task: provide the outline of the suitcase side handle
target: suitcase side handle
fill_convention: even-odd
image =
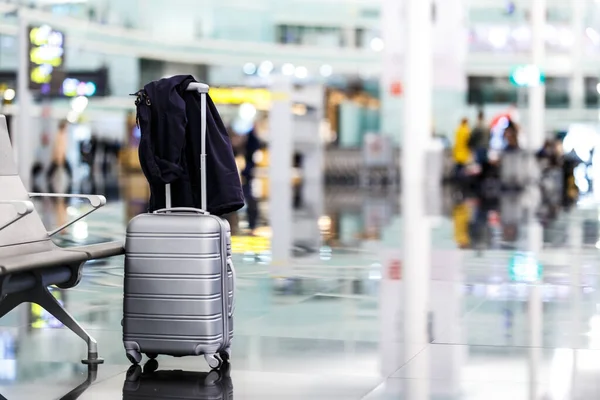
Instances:
[[[206,215],[210,214],[206,211],[199,209],[187,207],[171,207],[169,208],[165,208],[154,211],[154,214],[160,214],[174,212],[194,213],[199,214]]]
[[[230,309],[228,315],[230,318],[233,317],[235,309],[236,303],[236,290],[237,282],[236,284],[237,278],[236,271],[234,266],[232,260],[228,258],[227,263],[228,269],[231,271],[232,275],[232,301],[230,307]],[[227,295],[228,297],[228,292]]]

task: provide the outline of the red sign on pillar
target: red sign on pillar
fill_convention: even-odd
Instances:
[[[392,82],[390,86],[390,92],[392,96],[399,97],[403,94],[403,87],[401,82],[397,81],[393,82]]]
[[[388,278],[391,280],[401,280],[401,264],[400,260],[396,259],[394,259],[390,261],[388,272]]]

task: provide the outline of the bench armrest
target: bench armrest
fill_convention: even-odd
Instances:
[[[17,211],[17,215],[13,219],[6,223],[0,226],[0,230],[1,230],[11,225],[27,215],[33,212],[34,208],[32,201],[20,201],[14,200],[16,201],[0,201],[0,204],[12,205],[15,209]]]
[[[79,198],[88,200],[93,208],[80,216],[72,220],[53,230],[48,232],[48,234],[50,237],[58,233],[100,208],[106,204],[106,199],[104,196],[96,195],[70,194],[41,193],[40,193],[29,193],[30,198],[42,197],[61,198]]]

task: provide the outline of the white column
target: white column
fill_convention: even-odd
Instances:
[[[17,129],[16,134],[12,135],[16,149],[19,174],[26,188],[31,189],[30,185],[31,171],[33,163],[33,158],[36,147],[40,145],[38,142],[32,142],[31,127],[30,121],[31,117],[31,112],[32,96],[29,87],[28,65],[29,67],[29,46],[28,21],[21,16],[19,19],[19,29],[18,33],[19,57],[17,79],[17,95],[18,102]]]
[[[539,284],[535,284],[530,287],[529,302],[529,327],[530,331],[529,352],[529,399],[538,399],[540,394],[540,370],[541,359],[542,331],[543,327],[542,320],[542,315],[543,311],[542,306],[541,288]]]
[[[460,120],[467,115],[473,123],[475,115],[470,111],[466,102],[467,94],[467,77],[466,62],[468,50],[468,33],[466,21],[467,0],[436,0],[436,20],[433,29],[434,62],[433,73],[433,116],[436,133],[443,133],[447,135],[454,141],[454,131]],[[491,118],[492,114],[486,117]]]
[[[535,85],[529,89],[529,130],[527,139],[527,143],[530,150],[538,150],[543,144],[545,137],[544,116],[545,118],[545,87],[542,85]],[[531,63],[539,68],[543,73],[543,67],[545,60],[545,40],[544,35],[546,20],[546,0],[531,0],[532,54]]]
[[[431,250],[430,235],[426,211],[425,174],[426,170],[425,159],[426,146],[431,137],[432,115],[432,71],[433,65],[432,40],[431,0],[406,0],[406,35],[404,60],[405,72],[404,132],[402,142],[402,163],[401,168],[402,180],[403,249],[404,311],[404,339],[407,347],[426,346],[429,303],[429,286]],[[426,393],[420,392],[427,389],[420,387],[416,394],[407,398],[429,398]]]
[[[581,289],[582,283],[581,269],[582,263],[583,237],[582,220],[578,217],[576,213],[571,213],[569,216],[568,236],[570,240],[571,264],[571,321],[570,325],[571,331],[571,343],[569,347],[573,349],[577,349],[583,345],[581,333],[583,328],[581,323],[582,317],[583,298]],[[578,384],[578,351],[573,351],[573,368],[571,380],[571,391],[575,394]]]
[[[272,254],[272,264],[276,269],[288,266],[292,245],[292,226],[293,222],[292,209],[292,165],[293,143],[293,116],[291,108],[292,104],[291,98],[293,88],[288,77],[274,77],[271,88],[274,99],[270,110],[269,145],[270,162],[269,171],[270,190],[269,195],[269,220],[272,230],[271,250]]]
[[[529,314],[529,347],[530,392],[529,399],[538,399],[540,394],[540,380],[541,350],[543,343],[543,307],[541,290],[543,282],[540,276],[530,286],[528,310]],[[540,195],[538,187],[530,187],[524,197],[528,220],[527,241],[528,251],[533,254],[534,258],[537,260],[543,248],[543,228],[535,214],[539,204]]]
[[[343,28],[344,42],[345,47],[350,48],[355,48],[356,44],[357,35],[356,34],[356,27],[350,25]]]
[[[583,59],[584,42],[583,35],[585,28],[584,22],[586,7],[586,2],[582,0],[571,1],[572,9],[572,15],[571,28],[573,32],[574,42],[571,50],[572,68],[570,87],[570,106],[574,109],[580,109],[585,107],[585,80],[582,63]]]
[[[406,18],[404,12],[406,0],[383,0],[381,7],[381,26],[384,45],[382,60],[383,64],[382,73],[380,81],[381,104],[380,108],[381,128],[382,134],[392,137],[394,144],[401,143],[402,121],[402,113],[404,101],[402,96],[392,90],[393,86],[399,84],[405,86],[404,75],[403,54],[406,43],[405,37],[406,35],[404,22]]]

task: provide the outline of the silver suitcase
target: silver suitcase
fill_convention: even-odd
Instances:
[[[143,352],[152,360],[161,354],[174,356],[203,355],[211,368],[218,368],[231,357],[230,347],[233,334],[233,321],[235,286],[235,271],[231,258],[231,239],[229,223],[200,209],[186,208],[171,208],[170,184],[166,186],[167,208],[150,213],[138,215],[130,221],[127,229],[125,258],[123,340],[128,359],[136,364],[141,361]],[[205,146],[206,126],[205,122],[206,98],[202,93],[202,137],[201,172],[202,208],[206,210],[206,179]]]

